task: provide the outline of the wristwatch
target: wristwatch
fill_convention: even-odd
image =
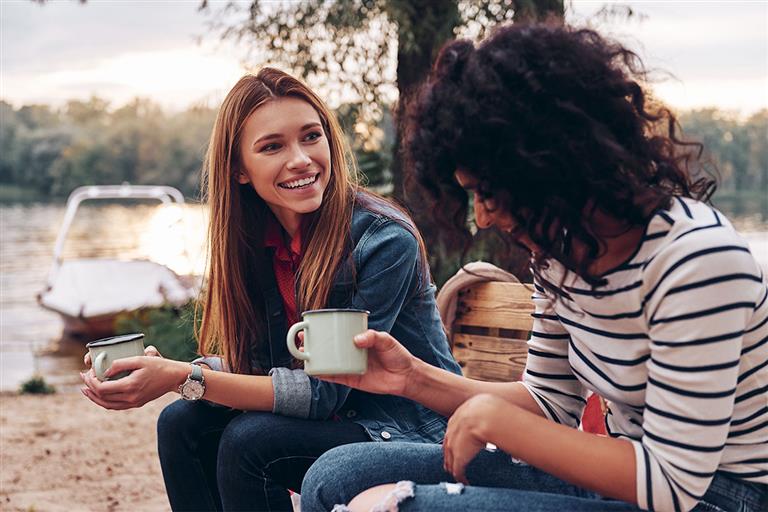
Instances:
[[[191,364],[191,370],[190,374],[184,382],[179,387],[179,392],[183,400],[195,401],[201,399],[205,392],[205,385],[202,368],[199,365]]]

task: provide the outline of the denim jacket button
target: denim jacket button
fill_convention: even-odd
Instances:
[[[350,411],[347,411],[346,416],[348,418],[352,418],[356,417],[357,414],[356,411],[352,410],[348,410]]]
[[[386,431],[382,431],[380,435],[384,440],[388,440],[391,438],[391,434],[390,433]]]

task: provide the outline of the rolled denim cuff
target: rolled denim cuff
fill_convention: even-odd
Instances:
[[[269,374],[272,378],[274,396],[273,413],[291,417],[306,419],[310,417],[310,411],[312,395],[312,390],[309,377],[303,370],[298,369],[292,370],[288,368],[281,367],[271,368]]]
[[[205,356],[203,357],[199,357],[193,360],[191,364],[205,364],[213,370],[218,371],[226,371],[224,367],[223,359],[218,356]]]

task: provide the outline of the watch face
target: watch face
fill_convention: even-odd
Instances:
[[[194,380],[189,379],[182,385],[180,390],[181,398],[187,400],[199,400],[203,396],[205,388],[201,382]]]

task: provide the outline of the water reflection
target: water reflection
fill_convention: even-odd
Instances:
[[[36,294],[44,289],[52,262],[54,242],[64,217],[64,205],[2,205],[0,208],[0,309],[0,390],[15,390],[20,382],[36,372],[43,372],[50,383],[65,389],[76,386],[83,350],[82,343],[69,343],[61,338],[62,324],[57,314],[40,308],[35,301]],[[202,249],[205,237],[206,210],[200,205],[158,205],[154,204],[85,204],[78,210],[62,252],[63,258],[110,258],[125,259],[146,258],[165,264],[179,274],[202,273],[205,261]]]

